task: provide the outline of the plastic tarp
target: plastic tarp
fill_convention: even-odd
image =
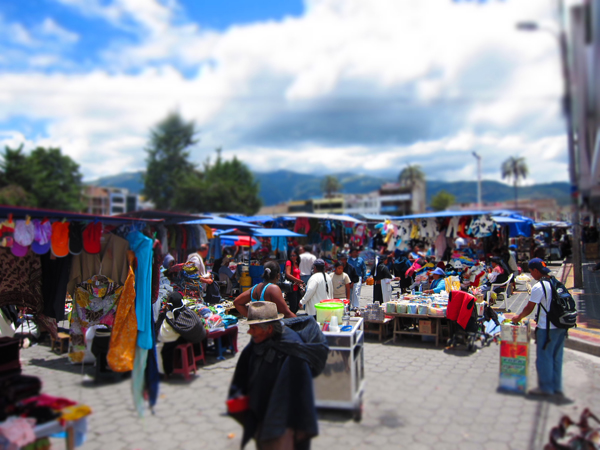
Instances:
[[[449,211],[441,211],[430,213],[415,214],[403,216],[396,216],[391,218],[394,220],[409,220],[413,219],[434,218],[449,217],[472,216],[477,216],[487,214],[492,214],[492,211],[469,210],[471,211]]]
[[[213,217],[202,219],[183,222],[179,224],[188,225],[198,224],[201,225],[206,225],[212,228],[228,229],[235,228],[257,228],[258,226],[253,224],[221,217]]]
[[[258,237],[302,237],[306,235],[300,234],[287,229],[279,228],[251,228],[253,229],[243,230],[231,229],[222,232],[218,234],[223,237],[227,236],[236,235],[248,235]]]
[[[24,219],[28,216],[35,218],[41,218],[56,219],[60,220],[65,219],[72,221],[93,221],[97,220],[104,223],[120,224],[136,222],[161,222],[163,219],[156,219],[129,217],[107,216],[72,212],[46,209],[28,208],[13,206],[0,205],[0,217],[4,218],[12,214],[13,219]]]
[[[329,214],[307,213],[296,213],[294,214],[288,214],[288,216],[296,218],[299,217],[313,218],[327,220],[332,220],[345,222],[362,223],[365,221],[348,215],[340,214]]]

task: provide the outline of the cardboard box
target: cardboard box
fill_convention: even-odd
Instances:
[[[527,389],[527,376],[520,375],[504,374],[501,373],[499,387],[504,390],[525,394]]]
[[[527,325],[514,326],[509,324],[503,324],[501,327],[501,342],[514,342],[529,343],[529,326]]]
[[[419,320],[419,331],[422,333],[432,334],[434,331],[434,326],[431,320]]]

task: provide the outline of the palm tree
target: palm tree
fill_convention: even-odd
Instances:
[[[519,208],[518,207],[518,192],[517,190],[519,181],[526,178],[528,174],[528,169],[527,164],[524,157],[519,157],[514,156],[510,157],[502,163],[501,169],[502,179],[512,179],[515,192],[515,209]]]
[[[422,170],[420,165],[412,165],[408,164],[400,173],[398,179],[401,185],[410,187],[411,191],[417,183],[425,181],[425,175]]]
[[[322,191],[325,193],[325,198],[332,198],[333,194],[340,191],[343,187],[336,176],[331,175],[327,175],[323,180],[321,184]]]

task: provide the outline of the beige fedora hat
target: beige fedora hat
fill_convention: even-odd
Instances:
[[[248,318],[247,323],[248,325],[264,323],[280,320],[285,316],[277,313],[277,306],[274,302],[260,301],[251,302],[248,307]]]

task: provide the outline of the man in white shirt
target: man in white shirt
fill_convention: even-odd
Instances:
[[[555,394],[563,397],[562,378],[562,365],[565,339],[567,330],[556,328],[551,322],[547,330],[547,316],[546,311],[550,308],[552,297],[552,288],[549,276],[550,270],[540,258],[533,258],[528,264],[531,276],[538,282],[532,287],[530,300],[521,313],[511,319],[514,323],[518,323],[530,314],[537,308],[538,312],[536,332],[536,367],[538,375],[538,388],[531,390],[528,394],[546,396]]]
[[[308,245],[304,245],[306,246],[300,247],[300,258],[299,267],[301,274],[301,280],[306,284],[311,276],[312,274],[312,268],[315,261],[317,259],[315,255],[311,254],[310,251],[311,247]]]
[[[304,296],[300,301],[299,304],[304,307],[307,314],[309,315],[316,316],[316,310],[314,305],[318,303],[322,300],[333,298],[333,285],[330,277],[325,274],[325,262],[321,259],[316,259],[314,263],[314,274],[309,279],[307,283],[306,292]]]

